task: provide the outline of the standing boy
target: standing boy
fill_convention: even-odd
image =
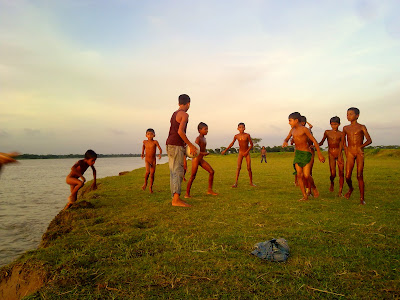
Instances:
[[[343,127],[343,144],[346,156],[346,181],[349,187],[349,191],[345,195],[346,198],[349,199],[354,189],[352,183],[351,177],[355,162],[357,160],[357,178],[359,186],[360,194],[360,204],[365,205],[364,192],[364,182],[363,178],[364,160],[364,148],[373,142],[369,134],[365,125],[362,125],[357,122],[360,112],[358,108],[352,107],[347,110],[347,118],[352,124]],[[365,137],[366,141],[363,143]]]
[[[238,128],[239,134],[236,134],[231,144],[223,151],[220,153],[223,155],[233,146],[236,140],[238,140],[239,145],[238,166],[237,164],[236,180],[235,184],[231,187],[236,188],[238,184],[238,180],[241,168],[243,158],[246,157],[247,166],[248,174],[249,172],[250,184],[251,186],[255,186],[252,180],[251,159],[249,153],[253,146],[253,142],[249,134],[244,132],[245,128],[245,123],[239,123]]]
[[[200,134],[196,139],[195,143],[199,145],[200,151],[199,155],[192,159],[192,169],[191,176],[188,182],[187,187],[185,198],[191,198],[190,193],[191,186],[196,176],[198,169],[199,165],[205,170],[209,173],[208,185],[208,189],[207,194],[214,195],[218,195],[212,189],[213,183],[214,173],[213,169],[208,162],[204,160],[204,156],[210,154],[206,150],[206,146],[207,144],[205,136],[208,132],[208,125],[202,122],[198,123],[198,130]]]
[[[66,177],[66,183],[70,185],[71,193],[68,199],[68,202],[64,209],[65,210],[69,208],[72,204],[76,202],[77,198],[77,194],[80,188],[82,188],[86,180],[83,175],[90,165],[92,169],[93,173],[93,183],[91,187],[92,191],[93,190],[97,189],[96,180],[96,170],[94,167],[95,162],[97,158],[97,154],[92,150],[87,150],[85,154],[85,158],[79,161],[72,166],[70,174]],[[81,177],[81,180],[77,179]]]
[[[156,168],[156,148],[157,146],[160,152],[158,158],[161,159],[162,150],[157,140],[154,141],[155,133],[154,129],[150,128],[146,132],[147,140],[143,140],[142,155],[141,154],[142,160],[145,156],[145,165],[146,169],[145,178],[145,182],[143,186],[142,185],[142,190],[146,190],[149,174],[150,176],[150,184],[149,189],[150,193],[153,193],[153,188],[152,190],[153,185],[155,172]]]
[[[311,169],[311,165],[312,155],[308,141],[309,138],[312,141],[316,148],[320,162],[324,162],[325,160],[321,153],[319,146],[315,139],[307,128],[301,125],[300,121],[301,115],[297,112],[296,112],[289,115],[289,125],[291,126],[291,130],[288,136],[284,141],[282,147],[288,147],[288,142],[291,136],[293,137],[293,141],[295,145],[295,156],[293,164],[294,164],[297,174],[298,181],[303,197],[300,201],[308,200],[308,196],[305,190],[305,186],[304,181],[309,181],[311,186],[314,197],[318,197],[319,194],[312,177],[310,173]]]
[[[189,116],[187,112],[190,107],[190,97],[185,94],[179,95],[179,109],[173,113],[170,122],[171,123],[168,137],[166,142],[169,161],[170,177],[170,185],[172,197],[172,206],[180,206],[187,207],[192,206],[180,199],[182,181],[184,172],[184,163],[185,143],[190,149],[190,153],[195,155],[197,151],[195,147],[188,139],[186,135],[186,130]]]
[[[266,156],[267,151],[265,147],[266,146],[262,146],[261,153],[261,163],[262,163],[264,159],[265,163],[267,163]]]
[[[340,127],[340,118],[336,116],[330,119],[330,123],[332,130],[326,130],[322,139],[318,146],[323,146],[325,140],[327,139],[328,143],[329,164],[330,168],[330,172],[331,176],[330,177],[331,184],[329,189],[332,193],[334,190],[334,180],[336,176],[336,165],[337,163],[339,174],[339,196],[342,196],[343,185],[344,181],[344,164],[342,152],[342,141],[343,133],[337,129]]]

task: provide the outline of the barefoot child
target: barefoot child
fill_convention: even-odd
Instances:
[[[314,197],[318,197],[319,193],[310,174],[311,168],[311,164],[312,154],[308,142],[309,138],[314,144],[317,150],[318,156],[320,161],[324,162],[325,160],[321,153],[320,149],[317,142],[308,129],[300,124],[300,119],[301,115],[297,112],[296,112],[289,115],[289,125],[291,126],[291,130],[288,136],[284,141],[282,147],[287,147],[290,136],[293,136],[293,140],[296,148],[295,152],[294,165],[297,173],[298,181],[303,197],[300,201],[304,200],[308,200],[308,196],[305,190],[304,180],[310,182]]]
[[[77,194],[80,188],[82,188],[86,180],[83,175],[90,165],[92,169],[93,173],[93,183],[91,187],[91,191],[97,189],[96,180],[96,170],[94,167],[95,162],[97,158],[97,154],[92,150],[88,150],[85,154],[85,158],[81,160],[74,164],[69,175],[68,175],[66,179],[66,183],[70,185],[71,190],[71,194],[68,199],[68,202],[64,209],[65,210],[69,208],[72,204],[76,202],[77,198]],[[77,179],[81,177],[81,180]]]
[[[267,163],[266,156],[267,151],[266,150],[265,146],[262,146],[261,153],[261,163],[262,163],[264,159],[265,163]]]
[[[369,134],[365,125],[362,125],[357,122],[360,113],[358,108],[352,107],[347,110],[347,118],[352,124],[343,127],[343,144],[346,156],[346,181],[349,187],[349,191],[345,195],[346,198],[349,199],[354,189],[352,184],[352,180],[351,178],[353,169],[356,161],[357,161],[357,178],[359,186],[360,194],[360,204],[365,205],[364,192],[364,182],[363,178],[364,160],[364,147],[372,143],[372,140]],[[363,143],[365,137],[366,141]]]
[[[245,128],[245,123],[239,123],[238,128],[239,134],[236,134],[231,144],[223,151],[221,153],[223,156],[233,145],[237,139],[239,144],[239,149],[238,162],[236,174],[236,183],[231,187],[236,188],[238,184],[238,180],[241,168],[241,165],[244,157],[246,158],[247,166],[248,174],[249,172],[250,184],[251,186],[255,186],[252,181],[251,159],[249,153],[253,147],[253,143],[251,139],[250,134],[244,132]]]
[[[308,142],[312,156],[311,160],[310,171],[310,178],[312,178],[312,173],[314,164],[315,152],[315,148],[312,141],[309,139],[308,138]],[[308,124],[310,133],[313,134],[312,131],[313,125],[311,125],[308,121],[307,123],[307,119],[303,114],[300,119],[300,122],[302,126],[306,127]],[[311,185],[310,181],[305,181],[303,177],[303,182],[304,182],[307,195],[310,196],[311,194]]]
[[[209,173],[208,185],[208,189],[207,194],[214,195],[218,195],[212,189],[214,175],[214,171],[208,162],[204,160],[204,156],[210,154],[206,152],[206,144],[207,144],[205,136],[208,132],[208,125],[202,122],[198,123],[198,130],[200,134],[196,139],[195,143],[199,145],[200,151],[199,156],[192,159],[192,169],[191,176],[188,182],[187,187],[185,198],[191,198],[190,194],[190,190],[193,182],[196,177],[199,165],[205,170]]]
[[[143,143],[141,158],[143,159],[145,156],[145,165],[146,169],[144,186],[142,186],[142,190],[146,190],[149,174],[150,176],[150,182],[149,189],[150,193],[153,193],[153,189],[152,189],[154,181],[154,177],[156,168],[156,148],[157,146],[160,152],[158,158],[161,159],[162,150],[158,142],[159,141],[154,140],[155,134],[154,129],[150,128],[146,130],[146,136],[148,140],[144,140]]]
[[[188,139],[186,135],[186,130],[189,116],[187,112],[190,107],[190,97],[185,94],[179,95],[179,109],[173,113],[170,122],[171,123],[168,137],[166,143],[169,162],[170,176],[170,185],[172,197],[172,206],[180,206],[187,207],[191,206],[180,198],[182,181],[184,172],[184,163],[185,143],[190,149],[190,153],[195,155],[197,151],[195,147]]]
[[[331,176],[330,177],[331,184],[329,189],[332,193],[334,190],[334,180],[336,176],[336,165],[337,163],[339,174],[339,196],[342,196],[343,185],[344,181],[344,164],[342,150],[342,141],[343,133],[337,129],[340,127],[340,118],[336,116],[330,119],[330,123],[332,130],[326,130],[322,139],[319,144],[319,147],[323,145],[325,140],[327,139],[328,143],[329,164],[330,168],[330,172]]]

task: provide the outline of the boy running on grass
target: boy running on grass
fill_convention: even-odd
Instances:
[[[249,172],[250,184],[251,186],[255,186],[252,180],[251,159],[249,153],[253,146],[253,142],[249,134],[244,132],[245,128],[245,123],[239,123],[238,128],[239,134],[236,134],[231,144],[223,151],[220,153],[223,155],[233,146],[236,140],[238,140],[239,145],[238,166],[237,164],[236,180],[235,184],[231,187],[236,188],[238,184],[238,180],[241,168],[241,165],[244,157],[246,158],[247,166],[248,174]]]
[[[154,181],[154,177],[156,168],[156,148],[157,146],[160,152],[157,158],[161,159],[162,150],[157,140],[154,140],[155,134],[154,128],[148,128],[146,134],[147,140],[144,140],[143,143],[141,158],[143,159],[145,156],[145,165],[146,169],[144,186],[142,186],[142,190],[146,190],[149,174],[150,176],[150,182],[149,189],[150,193],[153,193],[153,189],[152,189]]]
[[[196,139],[195,143],[199,145],[200,151],[199,155],[195,158],[192,159],[192,167],[191,176],[188,182],[187,187],[185,198],[191,198],[190,194],[190,190],[193,182],[196,177],[199,165],[205,170],[209,173],[208,185],[208,189],[207,194],[214,195],[218,195],[212,190],[214,175],[214,171],[208,162],[204,160],[204,156],[210,154],[206,150],[206,146],[207,144],[205,136],[208,132],[208,125],[202,122],[198,123],[198,130],[200,134]]]
[[[328,143],[329,164],[330,168],[330,178],[331,184],[329,189],[332,193],[334,190],[334,180],[336,176],[336,165],[337,163],[339,174],[339,196],[342,196],[342,193],[344,181],[344,163],[342,151],[343,146],[342,143],[343,133],[338,129],[340,125],[340,118],[336,116],[330,119],[330,123],[332,130],[326,130],[322,139],[319,144],[319,147],[323,145],[325,140],[327,139]]]
[[[91,191],[97,189],[96,180],[96,170],[94,167],[95,162],[97,158],[97,154],[92,150],[88,150],[85,154],[85,158],[79,161],[72,166],[70,174],[66,177],[66,183],[70,185],[71,193],[68,199],[68,202],[64,209],[65,210],[69,208],[73,204],[76,202],[79,189],[82,188],[86,180],[83,175],[90,165],[92,169],[93,173],[93,183],[91,187]],[[77,179],[81,177],[81,180]]]
[[[352,180],[351,178],[353,169],[356,161],[357,161],[357,179],[359,184],[360,196],[360,204],[365,205],[364,192],[364,182],[363,178],[364,160],[364,148],[373,142],[369,134],[365,125],[362,125],[357,122],[360,113],[358,108],[352,107],[347,110],[347,118],[352,124],[343,127],[343,144],[346,155],[346,181],[349,187],[349,191],[345,195],[346,198],[349,199],[354,189],[352,184]],[[363,143],[365,137],[366,141]]]
[[[319,194],[314,182],[310,174],[311,168],[311,164],[312,154],[308,142],[309,138],[314,144],[317,150],[318,156],[320,161],[324,162],[325,160],[321,153],[320,149],[317,142],[308,129],[300,124],[301,114],[296,112],[289,115],[289,124],[292,128],[288,136],[284,141],[282,147],[287,147],[289,139],[292,135],[296,150],[295,151],[294,165],[297,173],[298,181],[303,197],[300,201],[308,200],[308,196],[306,192],[303,179],[310,182],[312,190],[314,197],[318,197]]]

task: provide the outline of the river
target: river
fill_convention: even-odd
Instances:
[[[70,191],[69,186],[65,183],[65,179],[72,166],[78,159],[43,159],[21,160],[16,164],[5,165],[0,176],[0,267],[7,264],[26,251],[38,247],[43,234],[50,222],[66,204]],[[144,167],[144,161],[139,157],[117,157],[115,158],[99,158],[96,162],[97,178],[116,176],[122,171],[128,171],[139,168]],[[93,179],[90,167],[84,175],[88,182]],[[165,163],[167,159],[163,158],[160,163]]]

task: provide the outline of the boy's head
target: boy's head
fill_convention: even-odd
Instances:
[[[307,118],[305,116],[301,116],[299,120],[300,123],[304,126],[305,126],[307,122]]]
[[[155,137],[155,133],[154,129],[150,128],[146,130],[146,137],[150,140],[154,138]]]
[[[89,165],[90,166],[94,165],[95,162],[97,158],[97,153],[90,149],[86,151],[85,155],[85,159]]]
[[[358,108],[352,107],[347,110],[347,118],[349,122],[350,120],[350,122],[358,119],[360,112]]]
[[[179,104],[180,108],[184,110],[185,111],[187,111],[189,109],[190,105],[190,97],[186,94],[181,94],[178,99]]]
[[[301,116],[302,115],[298,112],[294,112],[292,113],[288,116],[289,122],[289,124],[292,128],[298,124],[299,124]]]
[[[208,132],[208,125],[206,123],[202,122],[201,121],[198,125],[198,132],[203,135],[206,135]]]
[[[245,123],[241,122],[238,124],[238,128],[239,132],[243,133],[245,129]]]
[[[340,118],[337,116],[335,116],[330,119],[330,123],[338,123],[340,126]]]

